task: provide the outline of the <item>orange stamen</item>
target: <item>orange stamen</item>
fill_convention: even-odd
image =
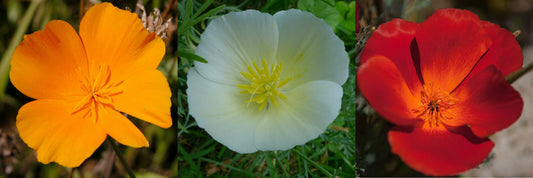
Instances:
[[[424,85],[421,94],[421,106],[412,109],[413,112],[418,114],[417,116],[425,121],[430,127],[435,126],[439,126],[439,124],[445,121],[452,119],[455,115],[448,110],[457,102],[457,99],[451,96],[446,92],[439,89],[441,88],[435,88],[430,82],[428,85]]]
[[[96,74],[96,78],[91,81],[90,77],[84,77],[79,70],[75,71],[78,73],[78,77],[80,77],[80,81],[82,88],[87,93],[86,96],[81,99],[72,110],[71,113],[74,114],[83,110],[83,111],[87,112],[83,115],[91,115],[95,118],[94,122],[98,121],[97,115],[97,111],[99,106],[110,107],[115,109],[113,105],[113,99],[112,97],[122,93],[122,91],[116,89],[124,82],[122,81],[115,83],[111,83],[111,72],[109,67],[105,67],[99,66]]]

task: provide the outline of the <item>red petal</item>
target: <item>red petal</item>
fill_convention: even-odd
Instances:
[[[396,65],[406,82],[412,93],[415,94],[421,89],[421,83],[416,70],[415,66],[419,67],[418,47],[412,48],[414,51],[413,56],[411,53],[411,47],[413,41],[417,26],[417,23],[411,22],[401,19],[394,19],[391,21],[383,24],[378,27],[376,31],[374,31],[368,40],[363,51],[362,51],[360,59],[362,64],[366,62],[370,57],[377,55],[382,55],[388,58]],[[413,60],[414,58],[416,62],[416,66]]]
[[[425,83],[432,83],[439,86],[442,90],[450,92],[458,86],[461,81],[467,76],[491,44],[491,39],[482,27],[481,22],[477,16],[471,12],[465,10],[451,9],[444,9],[437,11],[425,21],[419,25],[415,37],[419,47],[420,55],[421,72]]]
[[[362,94],[373,108],[382,116],[389,121],[399,125],[409,125],[418,120],[417,118],[415,121],[416,115],[411,109],[417,107],[417,100],[411,93],[399,71],[393,62],[383,56],[374,56],[364,63],[361,66],[357,74],[357,82]]]
[[[494,65],[502,72],[503,76],[506,76],[522,67],[523,59],[522,51],[520,47],[513,34],[509,31],[505,29],[501,28],[497,25],[487,21],[482,21],[482,24],[488,33],[492,40],[492,45],[489,49],[487,53],[483,57],[476,66],[468,78],[470,78],[475,74],[481,71],[486,67],[490,65]]]
[[[468,124],[474,133],[480,137],[486,137],[509,126],[517,120],[521,114],[523,107],[523,102],[520,94],[509,85],[504,79],[500,71],[493,65],[492,65],[475,75],[469,80],[456,89],[452,95],[459,100],[453,107],[451,112],[455,113],[455,117],[445,124],[452,125],[459,125]]]
[[[488,139],[475,137],[467,127],[459,127],[449,130],[442,125],[439,127],[433,127],[433,129],[425,129],[398,127],[393,128],[388,134],[392,152],[400,156],[403,161],[412,168],[425,174],[434,176],[455,175],[472,168],[481,163],[487,157],[494,145],[494,143]]]

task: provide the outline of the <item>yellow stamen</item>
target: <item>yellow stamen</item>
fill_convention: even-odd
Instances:
[[[254,62],[252,63],[253,69],[251,66],[247,66],[247,72],[241,72],[241,75],[250,82],[247,84],[239,84],[236,86],[244,91],[239,92],[245,94],[250,94],[250,97],[247,103],[251,103],[254,102],[260,105],[260,110],[266,107],[270,107],[270,103],[276,106],[278,105],[277,98],[286,99],[286,96],[282,94],[279,88],[287,84],[292,78],[287,78],[283,80],[280,79],[281,72],[283,64],[281,63],[276,65],[272,63],[270,70],[265,59],[262,59],[262,69]]]

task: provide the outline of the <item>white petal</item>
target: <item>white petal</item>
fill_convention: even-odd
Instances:
[[[195,62],[195,66],[200,74],[208,79],[219,82],[229,84],[240,84],[246,79],[239,73],[247,71],[247,66],[251,66],[254,61],[260,65],[263,58],[269,63],[275,59],[278,41],[278,33],[276,24],[272,15],[254,10],[248,10],[240,12],[233,12],[212,20],[202,35],[198,46],[195,53],[208,61],[207,64]]]
[[[310,81],[317,80],[327,80],[335,82],[341,85],[347,80],[349,62],[348,55],[345,50],[344,43],[334,33],[331,27],[321,19],[316,17],[310,13],[294,9],[284,11],[280,11],[274,15],[278,27],[279,35],[279,41],[276,59],[284,63],[283,69],[291,69],[282,71],[285,79],[285,77],[293,77],[301,75],[297,80],[293,80],[287,84],[288,89]]]
[[[263,119],[255,129],[255,144],[259,150],[284,150],[292,148],[297,145],[303,144],[319,136],[338,115],[341,107],[341,101],[343,93],[342,88],[338,83],[322,80],[311,82],[301,85],[286,93],[287,99],[279,101],[279,105],[270,107],[265,119]]]
[[[257,105],[250,104],[248,107],[246,102],[248,95],[239,93],[240,89],[235,86],[222,85],[208,80],[204,78],[194,69],[189,70],[187,83],[188,87],[187,91],[189,107],[189,112],[195,119],[199,127],[204,128],[214,139],[223,144],[232,150],[241,153],[249,153],[257,151],[253,139],[253,135],[256,125],[263,117],[263,112],[259,112]]]

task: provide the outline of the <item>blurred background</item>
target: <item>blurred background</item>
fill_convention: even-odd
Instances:
[[[0,43],[0,101],[0,177],[67,177],[72,170],[72,177],[122,177],[127,175],[110,145],[106,141],[79,167],[74,169],[66,168],[54,163],[44,165],[36,161],[36,153],[23,142],[18,135],[15,123],[18,109],[26,103],[33,100],[20,93],[10,82],[7,73],[9,69],[9,61],[13,50],[22,39],[22,35],[29,34],[43,29],[47,22],[51,20],[64,20],[78,30],[81,15],[89,9],[93,4],[103,2],[98,0],[3,0],[0,3]],[[149,15],[154,12],[154,8],[158,8],[162,17],[166,20],[172,17],[167,30],[166,47],[166,53],[158,69],[166,75],[172,91],[172,110],[173,126],[167,129],[163,129],[143,121],[130,117],[131,121],[142,131],[150,143],[150,148],[132,148],[119,144],[119,148],[135,174],[139,177],[177,177],[176,125],[177,111],[176,105],[177,81],[177,40],[176,36],[177,22],[176,14],[177,10],[177,0],[111,0],[112,4],[122,9],[128,8],[142,15],[142,11],[135,5],[138,3],[143,5]]]
[[[377,28],[381,24],[396,18],[400,18],[419,23],[423,21],[435,11],[442,8],[453,8],[466,9],[478,15],[480,19],[492,22],[512,32],[520,31],[520,35],[516,38],[522,49],[524,57],[524,66],[533,62],[533,49],[532,45],[533,39],[533,0],[488,0],[484,1],[472,0],[440,0],[436,1],[426,0],[358,0],[360,15],[360,23],[362,30],[357,36],[356,52],[358,56],[370,34],[373,28]],[[517,122],[508,128],[489,137],[496,144],[488,158],[476,168],[459,175],[468,177],[483,176],[533,176],[533,170],[531,166],[533,162],[533,113],[533,90],[533,74],[529,73],[516,80],[512,85],[521,95],[525,103],[522,115]],[[401,161],[399,157],[391,153],[389,144],[387,140],[387,132],[394,126],[387,122],[374,112],[358,92],[356,97],[357,149],[357,156],[360,176],[422,176],[424,175],[411,169]],[[359,59],[357,55],[356,60],[356,66],[359,66]]]

